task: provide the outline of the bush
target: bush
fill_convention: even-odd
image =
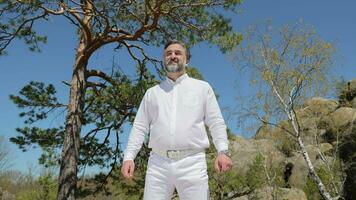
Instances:
[[[57,183],[55,179],[49,174],[47,174],[39,177],[31,189],[26,191],[22,191],[18,194],[16,199],[19,200],[55,200],[57,195]]]

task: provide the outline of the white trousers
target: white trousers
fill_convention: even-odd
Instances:
[[[177,190],[180,200],[205,200],[209,199],[208,177],[207,172],[207,166],[204,152],[198,153],[179,160],[172,160],[151,152],[149,159],[148,164],[145,182],[144,195],[144,200],[171,200],[175,187]]]

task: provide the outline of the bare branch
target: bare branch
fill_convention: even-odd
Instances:
[[[255,116],[262,122],[266,124],[271,125],[280,129],[284,131],[292,136],[296,137],[295,136],[291,131],[287,129],[282,126],[279,125],[275,123],[270,122],[265,120],[261,117],[257,115]]]
[[[60,6],[61,7],[57,10],[53,10],[45,7],[41,5],[39,7],[41,8],[47,13],[55,15],[62,15],[65,11],[64,7]]]
[[[112,78],[112,77],[109,76],[105,73],[99,70],[87,70],[86,73],[86,78],[88,79],[90,77],[95,77],[93,76],[101,78],[108,82],[112,84],[115,84],[115,82]]]

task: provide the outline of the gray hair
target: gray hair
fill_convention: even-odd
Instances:
[[[178,44],[182,46],[186,51],[187,62],[189,62],[191,56],[190,51],[190,50],[185,43],[182,42],[177,40],[170,40],[165,44],[164,49],[165,49],[169,46],[173,44]]]

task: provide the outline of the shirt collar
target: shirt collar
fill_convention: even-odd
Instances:
[[[182,75],[176,79],[176,81],[171,80],[169,77],[166,77],[166,82],[170,85],[177,85],[175,84],[181,83],[181,82],[189,77],[187,73],[186,73]]]

